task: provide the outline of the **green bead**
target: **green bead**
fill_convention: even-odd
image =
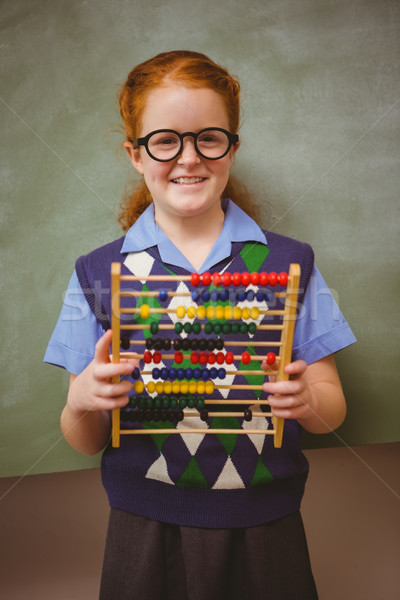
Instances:
[[[158,323],[153,321],[150,325],[150,331],[153,335],[158,333],[159,329]]]
[[[193,396],[189,396],[188,401],[188,407],[190,408],[194,408],[195,406],[195,398]]]
[[[213,332],[213,325],[212,323],[208,321],[205,325],[204,332],[205,330],[205,333],[209,334]]]
[[[248,333],[255,335],[254,334],[256,333],[257,327],[255,323],[253,322],[248,325]]]
[[[183,331],[183,327],[182,323],[178,322],[177,322],[174,327],[174,329],[175,333],[179,334]]]
[[[130,397],[129,402],[129,407],[131,408],[135,408],[136,406],[136,398],[134,397]]]
[[[152,397],[148,396],[146,399],[145,404],[147,409],[152,409],[153,407],[154,402]]]
[[[232,323],[231,326],[231,330],[232,334],[237,334],[239,331],[239,324],[237,323]]]
[[[137,404],[138,408],[143,409],[145,408],[145,398],[143,396],[139,396],[137,399]]]
[[[214,326],[214,333],[218,335],[221,333],[222,329],[222,325],[219,323],[215,323]]]
[[[185,396],[181,396],[179,400],[179,405],[181,409],[182,409],[186,408],[187,404],[187,401]]]
[[[192,332],[192,326],[190,322],[186,322],[188,323],[185,323],[183,328],[186,333],[188,334]]]
[[[246,334],[248,331],[248,325],[245,323],[241,323],[239,329],[240,333],[242,334]]]
[[[203,409],[205,405],[205,402],[203,397],[201,396],[199,396],[196,401],[196,408],[199,410]]]
[[[198,322],[194,322],[192,326],[193,333],[198,334],[201,332],[201,324]]]
[[[165,409],[169,408],[170,403],[169,398],[168,396],[164,396],[162,399],[162,408]]]
[[[230,323],[225,323],[222,328],[223,333],[226,334],[230,334],[231,332],[231,328]]]
[[[154,400],[154,408],[156,409],[160,409],[161,407],[161,400],[159,396],[157,396]]]
[[[177,398],[175,396],[171,396],[170,399],[170,407],[175,409],[176,407],[177,409],[178,403]]]

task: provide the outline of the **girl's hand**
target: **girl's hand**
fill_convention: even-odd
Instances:
[[[302,360],[298,360],[286,366],[285,371],[291,378],[287,381],[271,381],[264,383],[263,390],[271,395],[267,398],[271,407],[271,411],[274,416],[287,419],[302,419],[306,417],[313,408],[313,398],[312,391],[306,376],[308,366],[306,362]],[[268,373],[268,365],[262,362],[262,367]],[[270,378],[275,380],[275,377]]]
[[[70,386],[67,403],[71,411],[78,412],[107,411],[125,406],[129,402],[128,393],[132,387],[129,381],[122,381],[118,383],[111,383],[111,377],[129,375],[139,363],[137,359],[125,360],[119,363],[110,363],[109,350],[112,334],[110,329],[99,339],[96,345],[94,359],[80,375],[71,375]]]
[[[269,400],[271,411],[274,416],[286,419],[295,419],[308,431],[315,433],[326,433],[335,429],[343,422],[346,412],[346,404],[333,355],[329,355],[309,365],[304,360],[298,360],[286,366],[285,371],[290,376],[288,381],[275,381],[276,377],[270,377],[270,381],[263,383],[263,390],[269,394]],[[270,368],[265,361],[262,365],[267,374]]]

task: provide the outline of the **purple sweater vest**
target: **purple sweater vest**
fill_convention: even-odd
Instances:
[[[102,478],[111,506],[157,520],[187,526],[214,528],[249,527],[280,518],[299,509],[308,472],[308,464],[300,449],[301,428],[296,421],[286,420],[282,448],[274,449],[272,435],[185,435],[122,435],[120,448],[107,447],[102,458]],[[307,289],[313,266],[313,252],[309,245],[267,231],[268,246],[252,243],[233,243],[231,256],[214,267],[214,272],[276,271],[288,271],[290,263],[299,263],[301,268],[299,306]],[[122,274],[132,273],[124,264],[127,255],[120,252],[124,237],[78,259],[76,266],[77,275],[91,309],[105,330],[110,327],[111,313],[110,284],[110,262],[122,261]],[[165,274],[188,275],[186,270],[162,263],[157,248],[153,247],[146,251],[151,274]],[[128,289],[147,290],[159,290],[159,282],[127,283]],[[232,383],[261,383],[264,377],[256,381],[240,374],[240,367]],[[257,330],[252,340],[262,340],[268,332],[268,339],[277,340],[270,331],[264,332]],[[231,399],[243,398],[243,391],[230,390],[227,397]],[[142,340],[152,334],[138,330],[129,334]],[[228,427],[238,428],[244,419],[233,418]],[[166,330],[160,330],[156,337],[177,337]],[[208,427],[221,427],[217,418],[209,418]],[[162,287],[169,290],[177,290],[177,283],[168,283]],[[170,316],[162,315],[160,323],[171,322]],[[131,307],[134,300],[130,298],[121,300]],[[228,334],[223,339],[237,339],[238,335]],[[254,392],[254,402],[265,397]],[[281,308],[279,299],[275,303],[271,308]],[[171,366],[172,361],[164,360],[165,367]],[[270,325],[276,318],[266,316]],[[259,362],[249,368],[259,368]],[[192,424],[200,419],[188,419]],[[147,426],[139,422],[138,427]],[[259,348],[258,353],[266,353]]]

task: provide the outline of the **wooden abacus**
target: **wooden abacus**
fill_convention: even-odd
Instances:
[[[274,376],[277,381],[289,379],[284,369],[291,359],[300,277],[300,267],[296,264],[290,264],[289,273],[252,273],[194,274],[187,276],[168,275],[143,277],[132,275],[121,275],[121,263],[112,263],[111,274],[112,316],[112,362],[119,362],[122,357],[137,357],[145,369],[136,368],[132,374],[133,380],[132,388],[136,395],[132,396],[127,420],[132,422],[151,421],[172,421],[173,427],[121,428],[121,409],[114,409],[112,416],[112,445],[118,448],[120,444],[120,435],[192,433],[199,434],[261,434],[274,436],[274,447],[281,448],[284,420],[264,410],[269,400],[251,399],[226,399],[213,397],[215,390],[261,390],[263,385],[231,385],[214,383],[211,379],[223,378],[227,375],[255,375]],[[232,329],[242,328],[250,333],[260,330],[279,332],[280,340],[245,341],[246,346],[263,350],[269,347],[279,348],[277,354],[270,352],[260,354],[244,352],[240,355],[228,351],[222,352],[224,345],[241,346],[245,343],[240,340],[222,342],[220,335],[215,341],[202,337],[219,351],[193,350],[195,343],[193,339],[184,344],[179,336],[173,343],[175,349],[171,352],[172,340],[160,338],[151,341],[153,351],[147,348],[141,351],[147,342],[123,336],[122,331],[152,329],[152,325],[129,322],[121,327],[121,319],[129,315],[138,316],[146,321],[152,314],[176,314],[176,324],[159,325],[159,329],[170,329],[199,332],[203,329],[209,334],[207,323],[215,319],[220,325],[217,331],[222,334],[233,320]],[[272,293],[274,297],[281,298],[284,304],[281,310],[261,309],[253,304],[241,308],[228,303],[216,306],[200,304],[203,298],[209,299],[209,292],[195,293],[197,306],[179,306],[175,309],[153,308],[142,301],[158,296],[163,303],[171,296],[191,296],[180,292],[120,290],[122,282],[170,282],[184,281],[190,283],[194,290],[200,285],[204,289],[226,289],[231,285],[246,288],[278,285],[287,290]],[[184,419],[195,416],[206,422],[211,417],[240,417],[247,426],[239,429],[186,427],[180,422]],[[172,369],[155,367],[149,372],[145,367],[151,363],[159,365],[163,358],[179,365],[185,357],[190,359],[192,365],[218,365],[209,369]],[[221,364],[234,367],[235,360],[245,365],[252,361],[265,361],[270,365],[270,370],[228,371]],[[271,417],[272,428],[249,428],[248,421],[259,418]],[[281,324],[262,324],[256,326],[255,321],[264,315],[279,317]],[[142,304],[127,308],[121,308],[121,297],[141,299]],[[208,407],[213,405],[230,406],[229,412],[208,411]],[[145,385],[140,377],[152,375],[153,379]],[[246,410],[239,412],[232,410],[237,405],[248,406]],[[186,325],[197,318],[197,328]],[[130,346],[140,346],[139,352],[132,352]],[[160,394],[156,397],[157,409],[153,410],[154,394]],[[147,397],[139,396],[146,389]],[[183,410],[188,406],[196,411]],[[119,381],[118,377],[113,379],[114,384]]]

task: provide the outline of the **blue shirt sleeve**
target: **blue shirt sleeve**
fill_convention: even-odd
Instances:
[[[311,364],[356,342],[356,338],[340,310],[333,294],[325,282],[318,269],[314,266],[308,287],[296,323],[293,345],[293,360],[302,359]]]
[[[50,340],[43,360],[48,363],[62,367],[74,374],[78,374],[86,368],[94,358],[94,349],[97,342],[104,332],[101,326],[97,321],[86,300],[75,271],[70,280],[59,318]]]

